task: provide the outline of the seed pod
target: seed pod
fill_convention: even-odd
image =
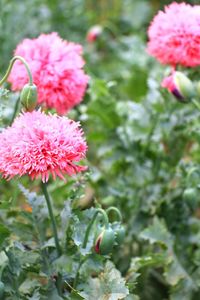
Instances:
[[[115,239],[115,235],[114,231],[110,228],[104,228],[100,234],[98,236],[95,242],[94,249],[96,253],[103,255],[109,254],[112,250],[114,245]]]
[[[33,85],[27,84],[23,87],[20,97],[20,100],[22,104],[25,109],[25,110],[30,112],[34,110],[37,104],[37,89],[36,85],[32,84]]]

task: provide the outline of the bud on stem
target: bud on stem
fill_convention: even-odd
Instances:
[[[33,80],[31,72],[29,67],[27,63],[23,57],[19,56],[14,56],[11,60],[5,75],[4,76],[0,82],[0,86],[6,81],[9,75],[16,60],[20,60],[24,65],[28,74],[29,79],[29,83],[24,86],[21,93],[20,98],[22,104],[27,111],[32,111],[35,109],[37,102],[37,87],[33,84]]]
[[[187,102],[191,100],[195,95],[195,89],[193,84],[191,80],[184,74],[178,71],[174,71],[171,75],[165,78],[162,83],[162,87],[167,88],[169,92],[171,92],[175,97],[178,101],[183,102]]]
[[[95,252],[102,255],[106,255],[110,253],[112,250],[114,245],[115,239],[115,235],[114,231],[110,228],[104,228],[100,234],[97,238],[95,242],[94,248]]]
[[[30,112],[34,110],[37,104],[37,89],[36,85],[32,84],[32,86],[29,82],[29,84],[26,84],[23,88],[20,96],[20,100],[22,104],[25,109],[25,110]]]

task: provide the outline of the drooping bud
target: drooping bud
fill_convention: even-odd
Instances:
[[[113,224],[112,222],[112,226],[111,224],[113,230],[115,234],[115,241],[117,244],[118,245],[122,244],[124,240],[125,236],[125,227],[120,223],[122,222],[114,222]]]
[[[122,225],[118,227],[115,232],[116,236],[116,241],[118,245],[122,244],[124,240],[125,236],[125,229]]]
[[[32,84],[26,84],[23,88],[20,96],[20,100],[22,104],[25,109],[25,110],[30,112],[34,110],[37,104],[37,89],[36,85]]]
[[[174,71],[171,75],[163,79],[161,86],[168,89],[168,91],[172,93],[176,98],[178,101],[183,102],[188,102],[195,94],[195,90],[194,86],[192,82],[187,76],[182,73],[178,71]]]
[[[94,25],[96,26],[92,26],[89,30],[87,34],[86,39],[89,43],[93,43],[101,34],[103,30],[102,26],[98,25]]]
[[[114,231],[110,228],[104,228],[100,234],[98,236],[95,242],[94,248],[95,252],[102,255],[106,255],[110,253],[111,253],[112,250],[114,245],[115,239],[115,235]]]

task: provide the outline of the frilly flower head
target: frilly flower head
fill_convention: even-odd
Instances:
[[[34,82],[38,89],[38,102],[41,103],[48,108],[54,108],[60,114],[64,114],[82,101],[87,85],[89,77],[83,72],[84,61],[82,57],[82,46],[74,43],[63,40],[59,37],[57,33],[51,33],[49,34],[41,34],[37,39],[24,39],[17,47],[14,54],[21,56],[26,60],[30,67],[33,77]],[[9,78],[12,90],[15,91],[21,90],[28,81],[26,70],[20,61],[16,61]]]
[[[154,18],[149,28],[148,33],[149,40],[148,45],[148,50],[149,54],[155,57],[160,63],[175,66],[178,64],[188,67],[194,67],[200,65],[200,5],[191,6],[190,4],[180,3],[173,2],[173,3],[165,7],[164,12],[160,10]]]
[[[54,180],[57,176],[64,179],[64,174],[68,174],[70,176],[87,168],[76,164],[86,156],[87,145],[83,136],[83,132],[78,122],[73,121],[67,118],[49,114],[47,115],[40,111],[34,111],[23,113],[17,117],[11,127],[4,129],[0,134],[0,171],[4,177],[10,179],[16,175],[21,176],[27,174],[33,179],[41,176],[43,182],[47,182],[51,173]]]

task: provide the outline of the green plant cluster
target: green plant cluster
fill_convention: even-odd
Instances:
[[[86,173],[68,179],[67,183],[58,180],[49,182],[48,187],[52,198],[61,243],[63,251],[61,257],[57,257],[45,200],[41,193],[39,180],[32,181],[26,177],[9,181],[1,179],[0,186],[0,299],[13,300],[59,300],[63,299],[72,300],[86,299],[111,300],[123,299],[130,300],[200,300],[200,122],[200,112],[189,103],[183,104],[176,101],[174,97],[160,87],[161,80],[169,74],[169,69],[159,64],[146,53],[146,31],[151,18],[163,4],[171,3],[171,1],[122,0],[112,1],[100,0],[96,1],[88,0],[12,1],[0,0],[0,73],[4,72],[14,49],[19,41],[26,37],[34,37],[43,32],[57,31],[63,38],[84,44],[87,73],[91,76],[86,96],[83,102],[70,113],[70,117],[81,122],[88,142],[87,164],[89,168]],[[115,205],[121,212],[123,225],[126,230],[125,239],[120,246],[114,245],[113,252],[105,256],[95,253],[94,246],[96,227],[92,227],[86,247],[83,247],[85,232],[97,209],[105,209]],[[9,124],[18,96],[4,89],[0,89],[0,124],[1,130]],[[86,33],[93,24],[100,24],[103,28],[103,32],[94,43],[86,43]],[[187,70],[190,78],[199,79],[199,70]],[[110,226],[114,227],[115,215],[110,213]],[[101,217],[97,221],[101,224]]]

